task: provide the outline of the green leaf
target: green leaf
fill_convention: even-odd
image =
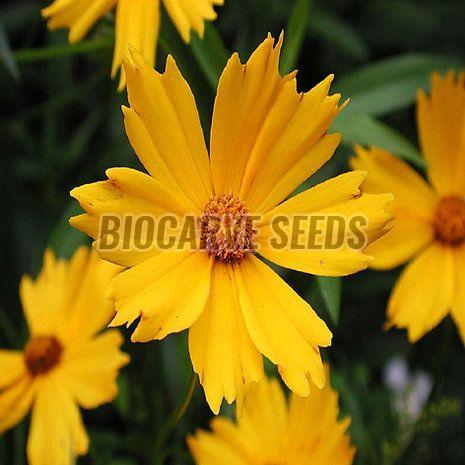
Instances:
[[[76,44],[60,44],[42,48],[38,48],[24,49],[15,51],[13,55],[17,62],[25,63],[29,62],[54,59],[71,56],[111,50],[114,44],[114,38],[111,34],[97,39],[83,41]]]
[[[219,78],[224,68],[229,57],[229,53],[215,28],[210,22],[205,25],[205,33],[202,40],[197,34],[192,34],[191,43],[191,48],[194,56],[208,81],[213,88],[216,89]]]
[[[69,222],[70,217],[80,214],[83,211],[76,201],[72,200],[64,211],[62,216],[52,233],[48,244],[54,251],[58,257],[66,258],[70,258],[74,252],[78,247],[87,243],[87,236],[83,233],[77,230],[70,225]]]
[[[12,51],[10,47],[8,38],[6,33],[2,22],[0,20],[0,59],[3,63],[8,71],[16,81],[19,77],[19,71]]]
[[[336,49],[340,52],[349,57],[358,61],[364,61],[368,59],[368,49],[360,36],[354,28],[337,16],[320,11],[314,11],[310,20],[310,28],[314,35],[318,36],[321,40],[327,43],[332,49]]]
[[[429,87],[430,78],[433,71],[443,73],[450,69],[459,69],[464,66],[465,62],[461,59],[454,57],[442,55],[416,54],[409,54],[388,59],[361,68],[337,82],[335,88],[345,96],[351,99],[347,112],[368,113],[372,115],[385,115],[409,106],[414,103],[418,89]]]
[[[317,276],[316,279],[320,292],[326,307],[335,325],[337,325],[339,321],[340,309],[342,293],[342,282],[340,278],[336,277],[331,277]]]
[[[370,115],[353,112],[344,112],[336,118],[332,126],[332,130],[341,132],[343,136],[342,143],[349,146],[357,144],[368,146],[375,146],[385,149],[423,169],[425,168],[425,163],[417,149],[407,140],[401,135],[384,123],[379,121]]]
[[[361,381],[351,379],[358,375],[353,373],[361,370],[364,366],[358,367],[346,366],[338,369],[334,363],[331,367],[331,384],[335,390],[339,393],[341,400],[341,404],[346,406],[347,411],[350,415],[351,420],[350,427],[350,433],[353,440],[357,445],[358,449],[358,455],[366,455],[368,450],[373,447],[373,443],[369,426],[366,422],[364,416],[363,404],[364,398],[362,394],[366,394],[360,387]]]
[[[294,7],[286,27],[285,36],[285,40],[283,46],[280,68],[282,74],[286,74],[294,70],[300,53],[307,28],[309,23],[308,21],[311,4],[311,0],[296,0]]]

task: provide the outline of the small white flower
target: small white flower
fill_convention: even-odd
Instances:
[[[432,381],[430,376],[425,372],[420,370],[412,373],[409,368],[405,358],[401,357],[394,357],[386,365],[383,376],[385,383],[393,395],[393,405],[396,412],[404,418],[409,423],[415,423],[419,418],[432,390]]]

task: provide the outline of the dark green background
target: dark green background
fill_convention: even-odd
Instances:
[[[52,245],[60,256],[68,256],[86,238],[68,227],[67,218],[77,211],[68,194],[71,187],[103,178],[105,168],[113,166],[139,166],[123,131],[120,104],[125,103],[125,94],[116,94],[116,84],[108,78],[112,52],[113,20],[110,16],[101,21],[84,44],[85,53],[68,45],[64,31],[48,33],[38,11],[46,2],[21,0],[3,1],[0,7],[0,110],[1,160],[0,183],[1,214],[0,347],[21,348],[26,336],[18,294],[18,282],[23,273],[37,274],[45,246]],[[344,141],[334,158],[307,186],[347,169],[347,159],[355,142],[383,146],[412,161],[421,171],[422,163],[418,153],[414,111],[415,89],[427,86],[431,70],[461,69],[465,62],[465,3],[461,0],[432,1],[394,0],[314,0],[227,0],[204,42],[193,40],[192,48],[184,45],[165,14],[157,67],[161,69],[167,51],[173,53],[194,91],[207,134],[216,81],[230,51],[238,50],[244,60],[270,30],[276,37],[283,28],[287,31],[282,71],[299,68],[299,87],[306,90],[330,73],[336,73],[335,87],[353,100],[335,126],[344,133]],[[333,348],[324,352],[332,366],[333,382],[340,391],[343,412],[352,416],[351,434],[358,447],[357,464],[460,465],[465,463],[465,429],[462,403],[465,399],[465,350],[449,317],[415,346],[408,345],[404,331],[382,331],[386,301],[398,271],[382,273],[364,272],[342,281],[319,280],[296,272],[282,272],[290,284],[313,305],[335,333]],[[133,363],[122,371],[120,395],[114,405],[83,413],[91,436],[90,454],[78,463],[102,465],[192,464],[185,446],[185,434],[207,424],[211,414],[198,387],[187,413],[161,451],[153,446],[162,426],[182,399],[190,374],[185,335],[143,345],[126,344],[125,349],[132,355]],[[405,356],[413,370],[421,368],[431,374],[435,386],[426,413],[414,429],[406,432],[398,415],[392,410],[390,395],[383,382],[382,373],[387,361],[395,355]],[[24,424],[0,438],[0,465],[25,465],[25,440],[27,428]],[[342,304],[338,303],[342,287]]]

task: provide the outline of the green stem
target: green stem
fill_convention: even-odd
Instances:
[[[197,376],[194,371],[191,371],[190,377],[187,389],[183,399],[174,412],[170,416],[161,428],[155,442],[155,446],[154,450],[157,458],[161,456],[160,452],[165,444],[169,436],[176,427],[184,415],[190,403],[197,384]]]
[[[24,49],[15,51],[13,55],[16,61],[20,63],[24,63],[42,60],[45,60],[64,57],[106,50],[110,50],[113,45],[114,41],[113,37],[103,37],[98,39],[85,41],[75,44],[66,44],[40,48]]]

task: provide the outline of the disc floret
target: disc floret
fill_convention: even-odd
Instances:
[[[254,248],[254,238],[255,232],[253,228],[253,220],[244,203],[238,196],[232,193],[216,195],[207,203],[203,215],[199,218],[201,234],[201,245],[218,260],[224,262],[237,262],[243,259],[246,254],[252,252]]]
[[[443,244],[451,246],[458,246],[465,243],[465,199],[458,196],[447,196],[440,199],[436,211],[435,217],[433,221],[433,227],[436,239]]]
[[[63,348],[60,342],[53,336],[34,336],[28,343],[24,351],[24,358],[26,366],[31,376],[37,376],[46,374],[58,365],[61,359]]]

